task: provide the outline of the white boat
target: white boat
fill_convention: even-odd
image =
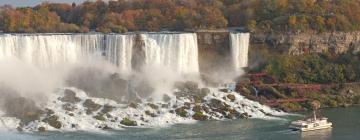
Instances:
[[[332,123],[327,121],[329,120],[328,119],[324,117],[317,118],[314,110],[314,117],[304,120],[299,120],[291,122],[289,128],[293,130],[298,130],[303,132],[308,131],[323,129],[333,128],[332,127]]]

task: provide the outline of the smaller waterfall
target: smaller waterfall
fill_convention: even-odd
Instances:
[[[250,35],[249,33],[231,33],[230,36],[231,49],[233,66],[234,70],[237,71],[241,70],[243,68],[248,66],[248,51]]]
[[[145,53],[146,57],[145,64],[148,65],[161,65],[169,67],[181,74],[198,74],[199,70],[198,56],[198,52],[197,37],[195,33],[168,34],[153,34],[142,34],[141,36],[145,43]]]

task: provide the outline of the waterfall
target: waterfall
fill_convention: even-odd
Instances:
[[[230,33],[230,38],[232,58],[233,66],[234,70],[237,71],[241,70],[243,68],[248,66],[248,50],[250,34],[248,33]]]
[[[172,68],[179,73],[184,74],[197,74],[199,71],[198,54],[198,50],[197,37],[195,33],[167,34],[154,34],[148,33],[150,34],[143,34],[141,35],[145,43],[145,53],[146,57],[145,62],[146,65],[161,65],[166,66]]]
[[[58,64],[69,63],[73,63],[79,61],[79,59],[89,54],[93,53],[100,52],[100,45],[102,41],[100,35],[51,35],[45,34],[43,35],[0,35],[0,59],[7,57],[15,57],[23,61],[33,65],[45,68],[51,67]]]
[[[7,57],[15,57],[25,62],[39,67],[46,68],[65,63],[75,63],[86,57],[98,56],[102,55],[110,62],[117,66],[118,66],[120,72],[127,73],[132,71],[132,56],[135,43],[135,34],[109,34],[107,35],[99,34],[24,34],[4,34],[0,36],[0,59]],[[145,60],[145,65],[159,65],[169,67],[180,74],[190,74],[199,72],[197,37],[195,33],[145,33],[140,35],[144,42]]]
[[[106,56],[107,60],[116,65],[119,67],[120,71],[126,73],[131,72],[132,68],[131,68],[132,48],[134,44],[134,39],[135,35],[121,35],[116,34],[112,35],[107,35],[106,38],[105,48]]]

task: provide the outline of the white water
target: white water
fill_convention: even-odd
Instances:
[[[112,63],[117,65],[119,68],[121,72],[127,73],[131,72],[132,68],[131,69],[132,48],[134,44],[134,39],[135,35],[107,35],[106,38],[106,44],[105,49],[107,60],[108,60]]]
[[[100,48],[101,40],[101,35],[0,35],[0,60],[9,57],[15,57],[23,61],[28,63],[39,67],[46,68],[54,66],[59,64],[70,63],[78,62],[79,60],[87,55],[94,53],[99,52]]]
[[[235,71],[241,71],[241,69],[248,66],[248,51],[250,34],[248,33],[231,33],[230,36],[231,51],[232,55],[233,67]]]
[[[195,73],[196,74],[199,72],[198,53],[197,37],[195,33],[184,33],[180,34],[142,34],[142,37],[145,43],[145,50],[146,58],[145,63],[148,65],[161,65],[169,67],[181,74],[191,74]]]
[[[0,60],[1,60],[7,57],[15,57],[32,65],[43,68],[47,68],[62,64],[72,64],[78,62],[82,59],[90,57],[103,55],[107,60],[115,65],[119,67],[119,72],[123,73],[127,73],[131,72],[131,67],[132,49],[134,44],[135,34],[129,34],[125,35],[117,34],[110,35],[94,34],[90,35],[76,34],[71,35],[67,34],[40,34],[38,35],[0,35]],[[145,44],[145,51],[146,55],[145,62],[146,65],[159,65],[169,67],[180,74],[199,73],[197,38],[195,33],[184,33],[174,34],[166,33],[164,34],[141,34]]]

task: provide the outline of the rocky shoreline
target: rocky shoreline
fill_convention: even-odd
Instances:
[[[277,111],[246,98],[236,92],[228,91],[224,88],[199,88],[195,82],[186,82],[176,89],[173,95],[164,95],[162,101],[157,101],[152,99],[142,100],[138,102],[120,103],[107,99],[99,98],[94,98],[87,96],[85,92],[75,88],[65,88],[60,90],[51,97],[46,106],[37,108],[32,110],[26,110],[27,108],[17,109],[23,112],[23,114],[16,114],[12,116],[14,124],[8,124],[11,128],[26,132],[31,131],[57,131],[55,130],[70,131],[82,130],[89,131],[113,129],[119,130],[128,127],[161,127],[178,123],[190,123],[196,121],[214,120],[254,118],[269,119],[286,114],[281,111]]]

